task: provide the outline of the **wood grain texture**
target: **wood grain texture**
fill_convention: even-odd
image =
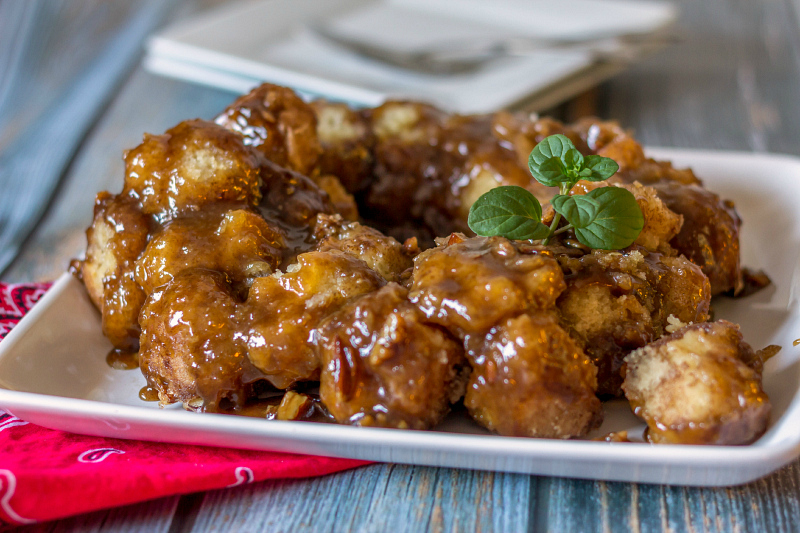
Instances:
[[[439,531],[526,531],[528,515],[526,511],[530,487],[530,476],[399,465],[373,465],[355,470],[310,480],[295,480],[256,484],[230,490],[216,491],[207,493],[191,531],[318,531],[413,532],[426,530]]]
[[[600,482],[397,465],[375,465],[316,479],[271,482],[156,501],[27,528],[34,531],[461,531],[691,532],[796,531],[800,528],[800,463],[796,462],[768,477],[741,487],[707,489]],[[685,40],[679,45],[651,58],[600,88],[597,95],[600,114],[630,127],[645,144],[672,146],[800,153],[800,106],[796,105],[800,83],[800,26],[797,11],[799,0],[682,0],[679,29]],[[118,191],[122,183],[121,151],[138,143],[144,131],[159,132],[187,117],[211,117],[233,98],[229,93],[155,77],[136,69],[77,151],[55,202],[4,279],[11,282],[54,278],[84,246],[83,229],[89,223],[93,192],[104,189]],[[64,35],[92,26],[88,39],[114,29],[104,12],[92,15],[85,2],[70,4],[72,25],[64,24]],[[28,85],[31,99],[44,105],[70,74],[69,66],[53,65],[40,81]],[[21,63],[3,45],[15,38],[0,34],[0,64],[16,70]],[[194,12],[202,2],[182,2],[172,19]],[[22,110],[0,126],[28,121],[30,110]],[[0,112],[5,104],[10,90],[0,78]],[[14,138],[0,135],[0,146]]]
[[[796,7],[788,0],[733,1],[729,0],[679,1],[682,13],[678,29],[683,41],[669,50],[651,58],[610,82],[604,89],[606,99],[602,114],[634,129],[643,144],[694,148],[800,153],[800,106],[796,105],[800,76],[800,37]]]
[[[158,533],[168,533],[170,529],[180,497],[174,496],[152,501],[70,517],[66,519],[16,528],[16,531],[28,533],[70,533],[74,532],[89,533],[112,532],[121,533],[135,533],[139,532]]]
[[[128,5],[117,2],[117,9],[102,22],[117,21],[116,29],[107,36],[99,36],[94,43],[87,42],[82,31],[61,36],[63,29],[57,18],[50,22],[47,16],[65,10],[63,3],[19,2],[13,1],[1,5],[5,15],[0,17],[0,33],[16,26],[24,28],[21,44],[17,47],[23,52],[10,54],[8,65],[9,76],[3,85],[4,99],[0,121],[4,126],[4,133],[0,133],[7,141],[0,150],[0,187],[4,192],[0,200],[0,273],[7,268],[44,212],[62,177],[86,133],[121,80],[135,63],[143,40],[163,17],[168,4],[152,0],[141,2],[135,10],[121,9]],[[49,65],[55,63],[53,79],[61,81],[37,102],[35,96],[41,94],[42,76],[36,74],[43,68],[49,77]],[[60,71],[76,57],[80,61],[86,55],[90,57],[85,68],[62,77]],[[93,30],[100,21],[96,20],[85,23]],[[25,100],[29,92],[34,96],[30,102]],[[62,14],[64,19],[71,19],[67,14]],[[115,4],[102,4],[106,8]],[[102,10],[92,10],[93,15]]]

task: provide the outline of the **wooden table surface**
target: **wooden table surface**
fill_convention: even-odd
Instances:
[[[794,463],[760,481],[734,488],[692,488],[602,482],[386,464],[370,466],[317,479],[257,483],[230,489],[173,497],[22,528],[27,531],[434,531],[797,531],[800,527],[800,463]],[[234,94],[150,75],[139,64],[142,40],[148,31],[191,14],[215,2],[1,0],[0,5],[0,155],[10,149],[40,163],[42,175],[18,176],[19,180],[44,180],[46,171],[56,186],[51,200],[31,236],[23,241],[20,255],[0,277],[5,282],[19,282],[55,279],[85,246],[83,231],[90,221],[94,191],[120,189],[122,181],[121,151],[139,143],[143,132],[159,133],[187,117],[210,118],[233,99]],[[617,119],[647,145],[800,154],[800,5],[790,0],[680,0],[681,16],[678,26],[683,41],[601,86],[593,96],[555,110],[563,115],[580,114],[587,106],[602,117]],[[80,94],[94,94],[80,101],[84,107],[65,109]],[[57,125],[62,127],[54,141],[46,135]]]

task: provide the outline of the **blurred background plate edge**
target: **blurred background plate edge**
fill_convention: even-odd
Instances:
[[[426,9],[429,13],[445,12],[455,0],[434,0],[427,2],[408,0],[251,0],[228,4],[170,26],[148,39],[145,67],[153,73],[236,92],[251,80],[289,86],[305,94],[341,101],[357,106],[374,106],[389,98],[407,98],[428,101],[454,112],[481,113],[512,107],[535,111],[557,104],[611,77],[627,67],[631,58],[599,62],[570,53],[562,55],[567,67],[551,76],[504,79],[503,68],[498,71],[498,80],[503,87],[503,94],[476,91],[474,82],[487,77],[487,73],[459,76],[458,81],[463,88],[449,94],[439,94],[433,89],[441,84],[435,79],[418,81],[419,89],[390,88],[376,82],[377,87],[316,75],[258,59],[263,50],[287,37],[296,27],[378,5],[400,6],[410,9]],[[558,11],[545,1],[521,2],[517,0],[492,2],[495,23],[500,23],[522,7],[542,9],[551,20],[554,12],[570,12],[585,5],[608,5],[610,15],[596,24],[607,29],[606,33],[640,31],[658,33],[670,28],[677,18],[677,9],[669,3],[589,0],[567,0],[558,3]],[[481,16],[480,7],[472,6],[460,16]],[[630,16],[620,17],[613,14],[622,9],[633,9]],[[476,2],[461,0],[468,7]],[[551,34],[562,36],[557,27]],[[577,30],[582,24],[572,23]]]

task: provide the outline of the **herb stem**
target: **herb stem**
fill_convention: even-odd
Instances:
[[[573,228],[573,224],[570,224],[558,229],[554,232],[553,231],[553,236],[563,233]]]
[[[561,219],[561,213],[556,213],[549,227],[549,231],[547,237],[543,241],[543,245],[547,245],[552,236],[556,234],[556,229]]]
[[[561,219],[561,214],[556,212],[556,213],[549,227],[549,231],[547,236],[543,240],[543,244],[547,245],[552,237],[557,234],[563,232],[557,229]],[[561,196],[562,195],[567,195],[574,184],[573,182],[566,183],[562,182],[559,186]],[[565,230],[570,228],[573,226],[569,225],[563,229]]]

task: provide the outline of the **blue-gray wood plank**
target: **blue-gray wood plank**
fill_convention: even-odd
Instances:
[[[397,465],[374,465],[317,479],[265,482],[202,494],[174,497],[23,528],[30,531],[473,531],[683,532],[800,531],[800,463],[796,462],[764,479],[741,487],[708,489],[600,482]],[[634,129],[644,144],[777,152],[800,154],[800,106],[796,105],[800,83],[800,23],[792,0],[681,0],[682,15],[679,25],[685,41],[616,78],[600,89],[600,113]],[[232,94],[155,77],[136,69],[77,149],[53,204],[3,279],[10,282],[54,278],[84,246],[83,230],[90,220],[91,192],[103,189],[120,190],[122,150],[138,143],[144,131],[159,132],[188,117],[211,117],[232,99]],[[29,123],[100,51],[92,50],[143,4],[83,1],[71,3],[39,21],[56,34],[40,43],[39,65],[22,65],[7,47],[27,31],[20,26],[13,35],[0,31],[0,73],[29,69],[39,77],[22,89],[0,77],[0,114],[13,107],[15,119],[0,122],[0,149],[16,138],[13,125]],[[167,19],[173,20],[214,1],[180,3]],[[53,50],[53,42],[67,42],[78,32],[87,40]]]
[[[142,41],[163,18],[167,3],[151,0],[129,14],[109,37],[92,43],[79,32],[70,33],[58,39],[60,17],[55,17],[49,26],[43,27],[46,16],[60,11],[58,4],[33,1],[8,0],[0,5],[0,34],[7,33],[14,36],[7,64],[0,67],[5,73],[3,85],[3,103],[0,107],[0,134],[6,141],[0,149],[0,240],[0,273],[4,271],[16,256],[24,241],[40,219],[62,176],[89,128],[119,82],[129,71],[139,54]],[[54,55],[60,57],[59,67],[71,66],[80,54],[75,52],[76,42],[78,50],[93,49],[97,53],[85,68],[72,70],[66,81],[44,95],[48,105],[38,106],[29,95],[42,85],[42,73],[46,81],[52,80],[49,64],[45,73],[35,71],[33,67],[48,64]],[[51,53],[56,47],[60,48],[58,54]],[[55,42],[47,42],[51,36]],[[19,35],[14,30],[20,28]]]
[[[265,483],[209,493],[204,498],[192,526],[192,531],[324,531],[341,532],[354,531],[411,533],[424,530],[465,531],[526,531],[528,514],[521,508],[519,513],[509,511],[527,506],[530,483],[529,476],[415,467],[400,465],[377,465],[308,481],[298,480]]]

